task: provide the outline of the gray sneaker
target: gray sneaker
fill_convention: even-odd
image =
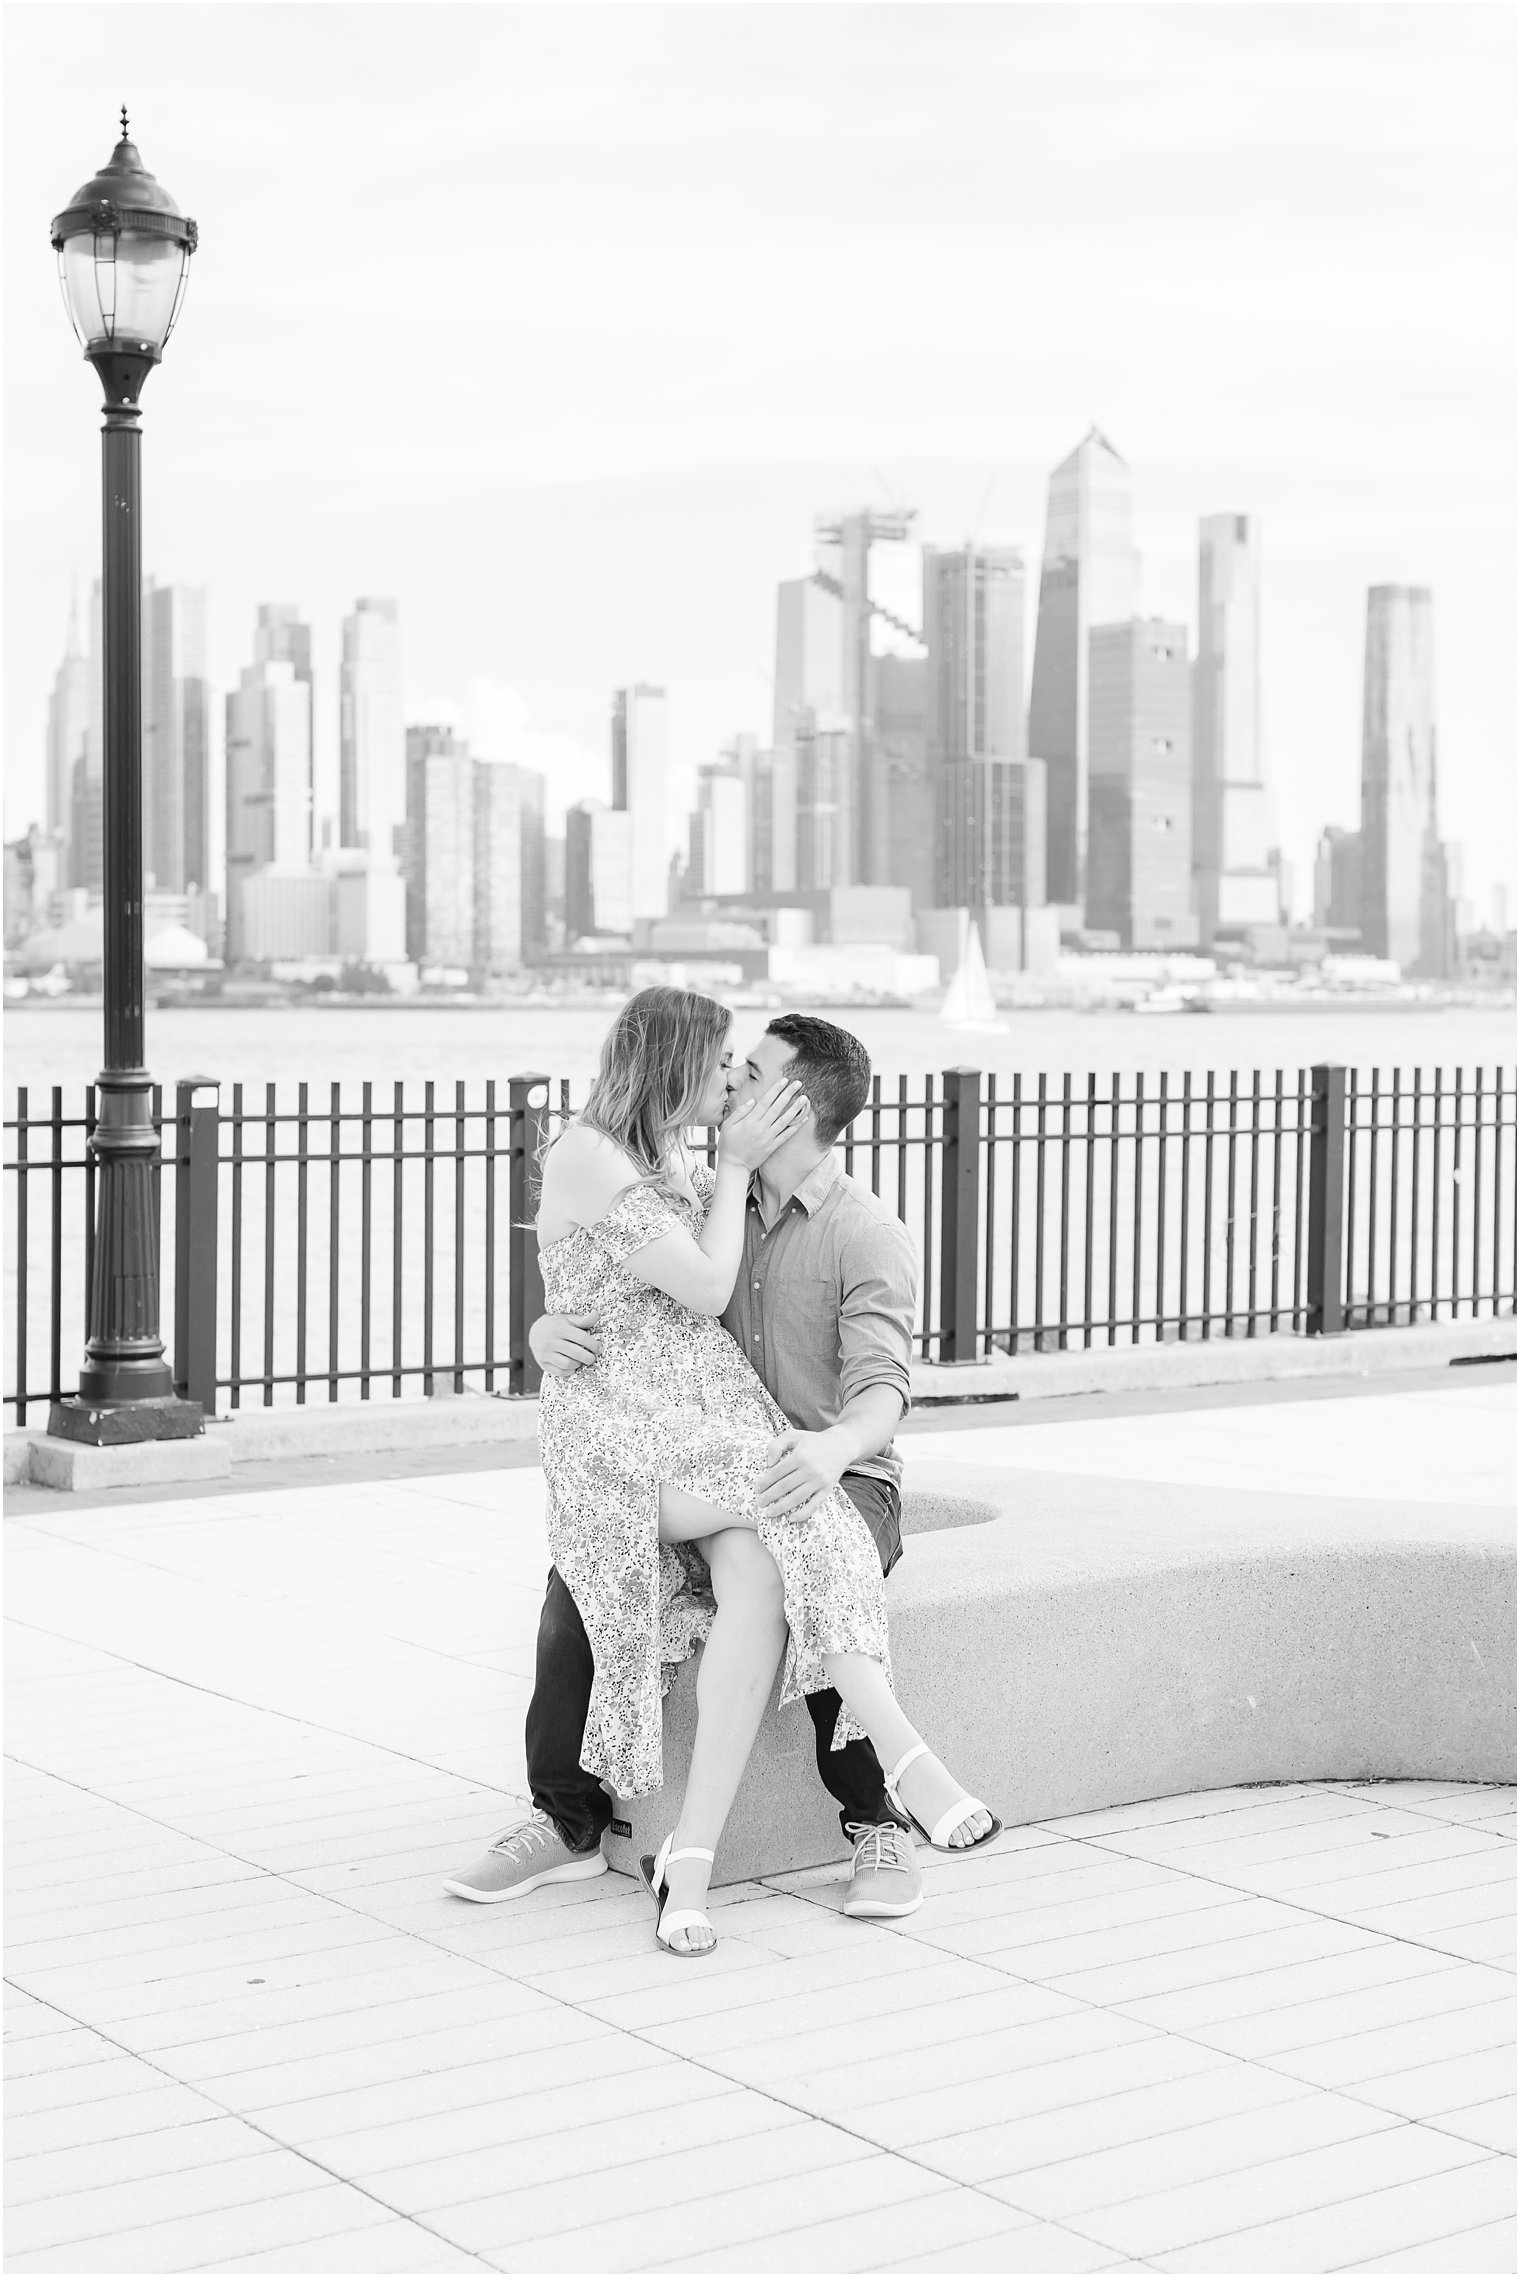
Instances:
[[[545,1884],[596,1878],[608,1870],[600,1846],[588,1853],[571,1852],[551,1818],[535,1808],[528,1818],[503,1831],[476,1865],[443,1883],[444,1891],[475,1902],[492,1903],[517,1898]]]
[[[922,1879],[911,1834],[897,1824],[853,1824],[848,1829],[854,1848],[852,1875],[842,1912],[856,1918],[902,1917],[917,1911],[923,1903]]]

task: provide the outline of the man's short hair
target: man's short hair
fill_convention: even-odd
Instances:
[[[831,1145],[842,1130],[862,1112],[870,1097],[871,1062],[861,1040],[838,1026],[806,1013],[785,1013],[771,1020],[766,1031],[789,1046],[792,1054],[786,1073],[799,1082],[814,1111],[816,1135],[820,1144]]]

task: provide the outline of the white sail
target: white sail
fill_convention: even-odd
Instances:
[[[962,958],[946,992],[940,1011],[940,1018],[951,1025],[1004,1030],[1006,1025],[998,1016],[996,1003],[987,974],[978,927],[973,919],[969,926]]]

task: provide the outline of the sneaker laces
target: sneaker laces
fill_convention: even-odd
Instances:
[[[548,1840],[547,1828],[548,1822],[541,1813],[535,1812],[531,1818],[507,1830],[490,1844],[491,1851],[505,1856],[515,1864],[525,1862],[535,1845],[546,1847]],[[524,1846],[520,1854],[516,1846],[520,1843]]]
[[[852,1872],[892,1870],[908,1872],[908,1863],[901,1854],[900,1845],[908,1839],[903,1829],[894,1822],[872,1824],[856,1823],[849,1827],[848,1832],[855,1846]]]

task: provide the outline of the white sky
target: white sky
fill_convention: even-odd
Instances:
[[[145,394],[145,567],[210,587],[214,679],[234,682],[261,599],[296,600],[314,621],[321,736],[336,738],[338,622],[360,592],[399,597],[411,710],[441,701],[550,773],[554,803],[605,787],[610,689],[638,677],[669,685],[675,755],[688,773],[735,729],[767,730],[774,582],[809,567],[812,513],[873,499],[917,505],[925,537],[1021,542],[1036,590],[1046,475],[1096,419],[1133,467],[1144,608],[1196,622],[1195,520],[1225,508],[1264,517],[1266,741],[1303,902],[1316,827],[1356,819],[1364,591],[1372,581],[1424,582],[1435,591],[1444,830],[1465,842],[1471,887],[1514,874],[1514,14],[1502,5],[790,5],[79,5],[6,8],[7,833],[40,812],[45,705],[75,574],[85,591],[99,561],[97,391],[65,323],[46,223],[108,154],[123,99],[145,161],[203,228],[181,327]]]

